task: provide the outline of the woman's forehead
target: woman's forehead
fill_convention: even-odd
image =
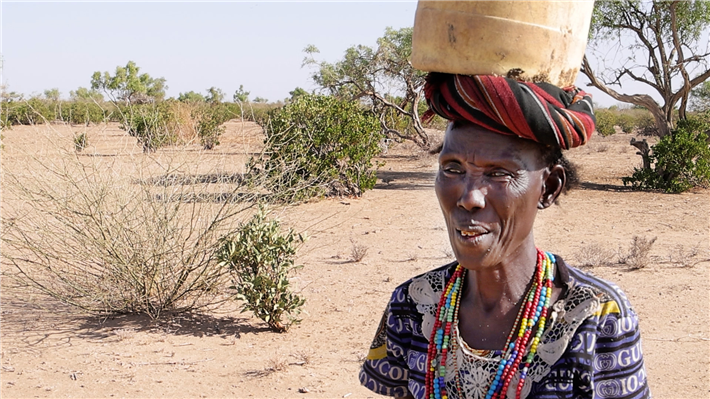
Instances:
[[[515,136],[500,134],[475,125],[467,124],[463,125],[450,125],[445,134],[442,156],[444,153],[466,155],[474,155],[478,157],[509,158],[528,161],[532,159],[540,159],[539,145],[529,140],[522,139]]]

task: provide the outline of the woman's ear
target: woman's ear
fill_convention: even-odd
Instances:
[[[549,168],[547,176],[544,180],[538,205],[538,209],[545,209],[552,205],[561,193],[566,183],[566,175],[564,167],[560,163]]]

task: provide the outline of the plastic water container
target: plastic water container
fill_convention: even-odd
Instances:
[[[413,35],[412,65],[420,70],[461,74],[490,74],[513,77],[522,80],[551,83],[561,87],[573,85],[580,68],[586,46],[594,2],[590,0],[577,1],[419,1],[416,14]]]

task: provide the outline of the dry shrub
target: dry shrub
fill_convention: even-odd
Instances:
[[[194,143],[198,141],[198,133],[196,127],[198,122],[193,116],[193,111],[197,106],[191,103],[175,102],[170,103],[171,113],[174,117],[168,122],[168,127],[175,135],[179,144],[183,144]]]
[[[351,239],[352,246],[351,249],[351,257],[352,261],[357,263],[358,262],[362,261],[366,255],[368,251],[368,247],[362,244],[360,244],[355,241]]]
[[[632,242],[629,251],[625,253],[620,252],[619,263],[628,265],[631,269],[636,270],[644,268],[650,263],[650,251],[657,238],[655,237],[648,239],[644,237],[633,236]]]
[[[699,250],[698,246],[694,246],[690,248],[686,249],[682,244],[678,244],[673,250],[669,256],[670,263],[678,265],[680,267],[687,268],[691,268],[704,260],[699,258]]]
[[[311,364],[313,356],[314,356],[313,352],[309,350],[299,350],[294,353],[290,355],[295,358],[296,362],[291,364],[299,365],[303,366]]]
[[[114,334],[118,339],[118,341],[121,341],[129,339],[134,337],[135,335],[135,330],[130,328],[124,328],[120,329],[114,330]]]
[[[271,373],[281,371],[285,371],[288,367],[288,360],[278,354],[277,354],[267,360],[267,363],[264,370]]]
[[[604,152],[608,151],[609,147],[609,145],[605,143],[600,143],[600,144],[596,146],[596,151],[599,152]]]
[[[613,264],[614,252],[605,248],[601,245],[597,243],[593,243],[582,246],[574,256],[580,267],[585,267],[604,266]]]
[[[13,266],[12,272],[4,273],[27,298],[28,291],[41,293],[90,312],[102,313],[143,313],[157,319],[163,311],[187,311],[212,306],[228,299],[224,293],[228,271],[213,258],[220,237],[235,227],[242,213],[252,207],[254,195],[245,195],[236,200],[240,185],[232,181],[222,184],[171,184],[164,176],[197,174],[195,168],[202,163],[195,157],[181,164],[166,154],[137,155],[129,162],[117,163],[125,157],[78,157],[74,152],[62,155],[55,164],[47,159],[29,158],[28,164],[5,171],[2,247],[3,261]],[[155,181],[169,182],[158,185]]]

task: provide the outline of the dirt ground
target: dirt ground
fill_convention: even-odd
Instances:
[[[170,316],[156,322],[141,316],[119,316],[106,319],[84,315],[58,303],[8,289],[3,279],[1,310],[1,397],[152,397],[242,397],[353,398],[378,396],[359,386],[357,374],[392,289],[410,277],[450,261],[452,255],[433,187],[437,159],[408,144],[392,145],[383,157],[376,188],[357,198],[328,199],[295,206],[278,213],[285,225],[307,233],[310,238],[300,250],[297,262],[305,266],[293,276],[293,286],[306,300],[303,322],[284,334],[271,333],[261,321],[230,306],[208,314]],[[580,166],[582,186],[562,198],[560,204],[538,214],[535,231],[537,245],[577,265],[592,262],[602,253],[622,254],[629,251],[633,237],[656,238],[648,266],[635,271],[622,264],[586,266],[592,273],[620,284],[640,316],[645,361],[652,391],[656,398],[710,398],[710,361],[709,240],[710,190],[698,190],[678,195],[628,191],[620,180],[642,161],[629,144],[630,135],[619,134],[606,138],[595,136],[588,146],[570,151],[569,157]],[[2,168],[13,172],[27,156],[60,157],[56,142],[68,150],[74,133],[87,128],[57,125],[15,128],[3,132]],[[250,123],[230,122],[220,145],[206,155],[196,146],[167,149],[187,157],[200,153],[206,169],[239,172],[249,151],[259,142],[259,129]],[[130,158],[143,156],[135,141],[113,124],[88,128],[89,142],[83,156],[112,157],[129,172]],[[351,261],[354,244],[368,249],[361,262]],[[10,267],[3,261],[3,272]],[[3,212],[8,200],[3,197]]]

